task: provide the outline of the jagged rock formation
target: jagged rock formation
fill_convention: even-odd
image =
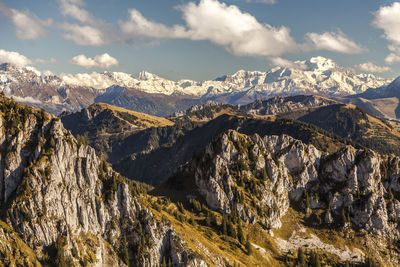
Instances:
[[[245,105],[239,108],[251,114],[262,115],[274,115],[286,113],[291,112],[305,108],[320,107],[340,103],[331,99],[318,96],[314,95],[297,95],[299,96],[285,97],[276,97],[266,100],[257,100],[252,103]]]
[[[74,137],[62,127],[60,120],[45,113],[16,103],[2,96],[0,103],[1,112],[0,121],[1,128],[0,137],[1,160],[0,171],[1,213],[3,222],[0,223],[2,241],[0,247],[0,255],[4,264],[13,264],[20,261],[12,246],[15,233],[21,238],[20,254],[29,256],[25,262],[31,265],[38,260],[45,264],[96,266],[124,266],[128,265],[153,266],[159,265],[165,257],[177,266],[207,266],[204,260],[189,249],[184,240],[179,237],[169,223],[156,219],[150,209],[143,205],[139,195],[142,189],[139,185],[123,178],[106,164],[97,158],[94,149],[76,141]]]
[[[247,136],[231,130],[217,138],[192,160],[181,167],[169,181],[170,186],[185,178],[193,177],[199,196],[203,197],[209,206],[223,213],[236,213],[245,221],[251,223],[260,222],[266,229],[281,228],[280,218],[286,213],[289,207],[296,209],[300,212],[315,217],[312,224],[324,227],[335,228],[344,226],[359,231],[364,231],[394,240],[400,237],[398,218],[400,210],[398,178],[400,173],[399,158],[392,156],[382,156],[370,150],[358,149],[348,146],[335,153],[331,154],[319,151],[312,145],[307,145],[286,135],[261,137],[257,135]]]

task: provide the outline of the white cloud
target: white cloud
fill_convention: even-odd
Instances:
[[[389,45],[388,48],[391,51],[389,55],[385,58],[385,62],[389,64],[393,64],[399,62],[400,62],[400,45]]]
[[[279,57],[273,57],[275,58],[270,58],[270,60],[273,66],[277,66],[281,67],[298,69],[303,70],[307,69],[307,66],[305,62],[303,61],[293,61],[295,62]]]
[[[317,50],[325,50],[343,53],[346,54],[355,54],[363,52],[366,50],[348,38],[345,34],[340,31],[336,32],[327,32],[320,34],[311,32],[305,35],[306,41],[306,49]]]
[[[30,96],[25,97],[21,97],[13,95],[11,96],[10,97],[16,101],[24,103],[35,104],[39,104],[43,103],[41,101]]]
[[[96,18],[84,8],[85,4],[83,0],[58,0],[61,13],[66,17],[69,17],[73,19],[78,21],[78,23],[64,23],[59,26],[66,32],[63,35],[64,38],[74,41],[77,45],[92,46],[102,46],[108,44],[113,37],[115,37],[115,31],[111,30],[111,26],[102,20]]]
[[[52,64],[56,63],[56,59],[55,58],[51,58],[47,60],[45,59],[37,58],[35,61],[40,64],[47,64],[51,63]]]
[[[114,58],[107,53],[105,53],[101,55],[96,55],[95,57],[91,58],[89,58],[82,54],[74,57],[70,60],[70,63],[78,65],[87,68],[91,68],[96,67],[105,69],[110,67],[113,66],[119,65],[119,64],[118,60]]]
[[[95,20],[91,14],[86,10],[80,7],[84,6],[84,2],[81,0],[61,0],[59,1],[60,5],[60,8],[61,12],[64,16],[68,16],[73,18],[83,23],[95,24]]]
[[[356,69],[362,71],[366,72],[379,73],[391,71],[391,68],[386,66],[378,66],[371,62],[367,62],[355,66]]]
[[[389,55],[385,58],[385,62],[392,64],[400,61],[400,3],[395,1],[392,5],[379,7],[381,8],[374,13],[374,18],[371,24],[375,27],[384,31],[383,37],[391,43],[387,48],[391,51]]]
[[[296,49],[296,43],[290,35],[290,30],[285,26],[276,27],[258,22],[251,14],[243,12],[235,5],[227,5],[216,0],[201,0],[198,4],[191,2],[178,7],[187,26],[175,25],[170,27],[147,19],[138,11],[134,9],[130,9],[130,16],[128,21],[120,22],[122,32],[131,38],[154,38],[158,39],[169,38],[182,38],[194,40],[208,40],[223,47],[229,52],[235,55],[247,55],[276,56]]]
[[[185,24],[168,26],[148,19],[141,14],[138,10],[134,9],[129,10],[129,19],[125,21],[119,21],[122,33],[129,39],[176,39],[207,40],[220,46],[232,54],[240,56],[269,56],[276,57],[280,55],[298,50],[325,50],[348,54],[360,53],[366,50],[351,40],[343,32],[307,33],[305,37],[306,39],[306,44],[298,44],[292,37],[290,33],[290,29],[284,26],[275,27],[265,23],[260,23],[255,17],[248,13],[241,11],[236,5],[228,5],[217,0],[200,0],[200,3],[190,2],[177,7],[181,12]],[[270,0],[246,0],[252,1],[275,2]]]
[[[379,10],[374,13],[374,18],[372,22],[372,25],[377,28],[384,30],[384,37],[388,40],[398,44],[400,44],[400,3],[395,1],[392,5],[388,6],[382,6]]]
[[[51,19],[45,20],[41,20],[35,15],[28,11],[30,10],[21,11],[14,9],[9,8],[0,2],[0,10],[3,14],[9,18],[16,27],[16,34],[17,38],[25,40],[30,40],[41,39],[47,37],[47,33],[45,29],[46,26],[50,26],[53,22]]]
[[[177,25],[170,27],[163,25],[163,24],[148,20],[141,13],[135,9],[129,9],[129,21],[125,22],[120,22],[121,29],[123,33],[127,34],[134,37],[145,38],[157,38],[161,39],[166,38],[188,38],[190,34],[188,34],[183,26]]]
[[[32,63],[32,61],[28,58],[21,54],[17,52],[8,51],[1,49],[0,50],[0,63],[10,63],[17,66],[23,67],[27,65]]]
[[[237,55],[260,55],[264,56],[277,55],[292,51],[296,49],[296,44],[294,40],[290,35],[290,29],[284,26],[277,28],[267,24],[261,24],[251,14],[242,12],[238,7],[233,5],[229,6],[214,0],[203,0],[197,5],[192,2],[180,7],[183,13],[183,18],[188,26],[191,39],[196,40],[208,40],[222,46],[231,53]]]
[[[66,39],[73,40],[77,45],[92,46],[102,46],[106,44],[107,40],[105,35],[103,31],[97,28],[87,25],[83,26],[76,24],[65,23],[60,26],[67,32],[62,36]]]

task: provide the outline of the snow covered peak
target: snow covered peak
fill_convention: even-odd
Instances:
[[[324,71],[332,69],[338,68],[338,66],[332,59],[328,59],[320,56],[316,57],[313,57],[305,62],[309,69],[307,70],[312,71]]]
[[[141,71],[138,76],[139,81],[140,80],[145,80],[143,81],[150,80],[161,79],[160,77],[154,74],[150,73],[146,71]]]
[[[25,67],[26,70],[34,72],[37,76],[41,76],[42,74],[40,71],[33,67],[29,66]]]

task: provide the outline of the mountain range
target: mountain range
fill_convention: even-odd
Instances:
[[[0,259],[4,265],[37,266],[284,266],[398,266],[399,252],[398,244],[400,204],[398,143],[400,124],[375,117],[356,107],[319,96],[278,97],[241,106],[211,103],[196,107],[167,118],[161,118],[101,103],[94,104],[76,113],[65,112],[58,117],[24,105],[0,94],[1,149],[0,204]]]
[[[0,68],[0,258],[0,266],[197,266],[400,266],[400,186],[400,122],[396,119],[399,113],[400,79],[390,80],[353,72],[338,66],[332,60],[316,57],[306,61],[297,61],[292,68],[277,67],[265,72],[240,71],[209,81],[170,81],[146,72],[135,75],[111,72],[54,76],[42,74],[33,68],[23,68],[4,63]]]
[[[59,77],[54,75],[45,75],[31,68],[19,68],[6,63],[0,66],[0,89],[8,96],[32,106],[42,108],[54,114],[59,114],[63,111],[77,111],[95,102],[102,102],[141,112],[162,116],[166,116],[194,105],[203,104],[210,100],[223,103],[238,104],[246,104],[258,99],[263,99],[272,97],[305,94],[315,94],[325,96],[342,97],[362,93],[371,88],[381,87],[389,84],[391,80],[378,77],[371,74],[356,74],[350,70],[339,66],[332,60],[321,57],[315,57],[308,60],[295,62],[296,66],[291,68],[281,67],[276,67],[266,72],[241,70],[231,75],[226,75],[212,80],[199,82],[188,80],[171,81],[144,71],[136,75],[119,72],[111,72],[84,74],[64,74]]]

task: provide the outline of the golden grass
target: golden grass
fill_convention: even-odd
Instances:
[[[0,251],[3,256],[3,264],[6,264],[6,266],[42,266],[37,259],[35,252],[24,242],[19,238],[18,234],[14,232],[12,228],[8,226],[4,221],[0,221],[0,228],[6,233],[3,235],[4,239],[0,238]]]
[[[184,239],[190,249],[202,256],[209,266],[220,266],[220,260],[228,261],[230,265],[243,266],[283,266],[280,262],[275,259],[276,254],[275,246],[268,237],[267,233],[254,226],[247,228],[245,223],[242,225],[246,237],[248,232],[251,238],[251,242],[265,249],[266,253],[253,248],[253,252],[250,256],[246,254],[246,248],[236,240],[228,236],[221,235],[212,228],[199,224],[206,217],[195,214],[189,211],[185,210],[185,215],[187,219],[194,218],[197,224],[192,225],[188,222],[180,222],[172,215],[177,208],[172,202],[164,210],[158,211],[152,208],[151,209],[156,218],[159,220],[165,219],[169,221],[179,236]],[[222,221],[219,213],[215,212],[218,221]],[[155,201],[156,197],[151,197],[150,202]],[[266,244],[270,244],[270,247],[266,247]]]
[[[164,118],[151,115],[134,111],[119,107],[111,105],[104,103],[96,103],[91,106],[91,107],[96,108],[103,110],[107,109],[113,111],[115,116],[122,120],[127,122],[128,124],[132,124],[121,117],[118,113],[127,113],[134,116],[138,118],[138,121],[145,125],[147,126],[145,127],[157,127],[170,126],[175,124],[173,122],[169,120]]]

